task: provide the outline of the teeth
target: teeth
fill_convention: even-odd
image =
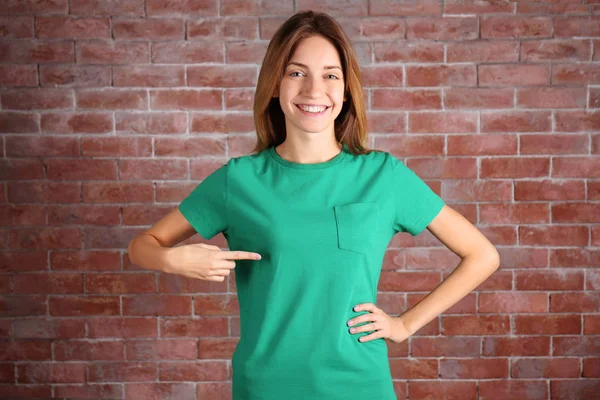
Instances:
[[[303,111],[315,113],[319,113],[323,111],[328,107],[324,106],[311,106],[299,105],[299,109],[300,107]]]

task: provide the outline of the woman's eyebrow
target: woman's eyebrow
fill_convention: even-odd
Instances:
[[[308,66],[304,64],[296,62],[289,62],[288,65],[295,65],[308,69]],[[330,66],[324,66],[323,69],[336,69],[336,68],[341,70],[341,67],[333,65],[328,65]]]

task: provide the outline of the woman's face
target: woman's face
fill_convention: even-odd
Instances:
[[[288,133],[293,130],[309,133],[329,133],[334,134],[334,120],[340,114],[344,100],[344,78],[339,54],[333,44],[319,34],[300,41],[288,64],[285,68],[279,89],[280,105],[286,118],[286,128]]]

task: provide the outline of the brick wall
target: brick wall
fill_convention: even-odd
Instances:
[[[525,1],[256,0],[245,2],[230,0],[3,0],[0,4],[0,129],[3,143],[0,174],[0,393],[25,396],[155,399],[230,399],[231,356],[240,334],[233,276],[221,283],[192,280],[141,269],[127,261],[128,240],[172,210],[195,185],[230,157],[248,154],[253,145],[252,98],[260,64],[273,30],[294,12],[307,8],[322,9],[337,17],[352,38],[362,63],[372,146],[392,152],[430,184],[448,203],[475,224],[501,251],[501,268],[479,288],[403,343],[389,345],[392,371],[399,399],[590,399],[600,391],[600,32],[600,4],[585,0]],[[391,241],[380,284],[379,306],[396,316],[435,287],[459,260],[427,231],[416,238],[400,233]],[[210,243],[227,247],[221,234]]]

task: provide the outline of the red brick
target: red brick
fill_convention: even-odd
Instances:
[[[144,206],[137,205],[133,206],[122,206],[122,221],[123,225],[152,225],[157,221],[158,221],[174,210],[175,206]]]
[[[590,40],[544,40],[542,41],[524,41],[521,46],[520,60],[524,62],[549,61],[588,61],[590,58]]]
[[[591,64],[579,63],[577,64],[552,64],[552,68],[551,83],[554,85],[575,85],[596,84],[600,83],[600,64]]]
[[[252,66],[232,66],[223,65],[219,66],[189,66],[187,69],[187,86],[214,87],[250,87],[256,85],[258,74],[256,67]]]
[[[583,316],[584,322],[584,334],[588,335],[592,334],[596,334],[600,333],[600,315],[585,315]]]
[[[226,143],[224,139],[216,139],[210,138],[199,137],[195,138],[180,139],[176,138],[157,138],[155,141],[155,156],[183,156],[187,157],[208,156],[219,156],[224,157],[226,153]]]
[[[545,177],[549,176],[550,166],[550,162],[549,158],[506,157],[508,158],[486,158],[481,160],[480,175],[481,178],[514,178],[537,177]]]
[[[554,116],[556,124],[556,131],[561,132],[597,131],[600,131],[600,111],[556,111]]]
[[[589,90],[589,101],[588,108],[600,108],[600,88],[594,88],[590,87]]]
[[[488,224],[519,224],[548,223],[550,219],[549,205],[542,203],[515,203],[511,204],[480,204],[480,222]]]
[[[207,399],[217,399],[232,398],[232,384],[225,382],[199,382],[196,387],[198,391],[196,391],[198,398]]]
[[[103,362],[89,365],[89,382],[121,382],[158,381],[158,364],[153,362]]]
[[[542,293],[504,292],[506,293],[497,292],[495,293],[479,293],[479,313],[486,313],[495,312],[500,313],[539,313],[548,311],[548,294]]]
[[[509,108],[513,108],[514,102],[514,93],[512,88],[468,88],[451,87],[443,89],[445,93],[444,100],[445,107],[449,109],[460,109],[462,108],[471,109],[475,108],[480,109],[482,108],[487,109],[492,108],[496,109]]]
[[[550,356],[550,337],[546,336],[531,336],[527,337],[483,337],[482,356],[495,357],[506,356],[519,357],[546,356]]]
[[[119,253],[112,251],[62,251],[60,252],[54,252],[50,253],[50,263],[52,270],[57,271],[111,271],[120,270],[121,266],[121,262],[119,258]]]
[[[155,134],[186,133],[187,127],[187,115],[183,112],[175,112],[161,113],[157,112],[139,113],[124,113],[115,112],[116,132],[120,133]]]
[[[50,297],[48,304],[50,311],[50,315],[55,316],[80,316],[103,315],[120,315],[119,306],[120,301],[118,297],[86,296],[78,296],[60,297]]]
[[[52,359],[51,350],[51,342],[47,340],[21,340],[17,341],[0,341],[0,361],[17,361],[21,362],[30,360],[35,361],[48,361]]]
[[[409,112],[408,128],[410,133],[468,133],[477,131],[477,124],[478,114],[471,112],[454,112],[450,113],[440,112],[421,112],[417,113]]]
[[[54,318],[50,319],[45,318],[31,318],[15,320],[13,324],[14,333],[14,337],[18,339],[71,339],[84,338],[86,334],[85,329],[85,320],[61,319]]]
[[[533,17],[496,16],[492,17],[483,17],[481,20],[481,38],[513,38],[544,37],[550,37],[552,32],[552,19],[548,17]]]
[[[588,228],[584,226],[555,226],[535,227],[521,226],[519,229],[519,233],[521,240],[521,244],[534,246],[538,245],[563,246],[586,246],[588,243]]]
[[[40,228],[28,228],[11,230],[10,234],[11,248],[18,249],[64,249],[68,248],[73,249],[77,249],[81,248],[81,233],[78,228],[64,227],[44,227]]]
[[[3,226],[12,226],[16,227],[18,226],[45,225],[46,217],[45,207],[33,205],[21,205],[17,206],[13,205],[0,205],[0,218]]]
[[[126,359],[130,360],[197,360],[197,339],[172,339],[164,340],[151,340],[127,341],[126,350]],[[182,365],[180,362],[178,365]]]
[[[124,393],[125,398],[136,400],[150,400],[173,399],[190,399],[195,398],[196,389],[194,383],[164,383],[133,383],[126,385]]]
[[[253,63],[262,64],[267,48],[267,44],[260,42],[234,42],[232,43],[226,43],[226,57],[227,63],[233,64],[236,63]]]
[[[310,9],[310,10],[326,12],[338,16],[350,16],[354,17],[359,16],[364,16],[368,15],[369,8],[367,0],[349,0],[343,3],[340,3],[333,0],[324,0],[320,1],[316,0],[297,0],[295,4],[295,11],[298,12]]]
[[[123,296],[123,314],[127,315],[146,316],[191,315],[191,300],[190,296],[152,295],[145,295],[143,296]]]
[[[198,318],[188,318],[184,319],[180,318],[161,318],[160,325],[161,337],[201,337],[224,336],[228,336],[228,321],[226,317],[219,318],[217,317],[209,317],[205,318],[202,317]]]
[[[107,18],[85,18],[63,17],[58,16],[46,17],[36,17],[35,32],[36,38],[53,39],[110,39],[110,20]]]
[[[444,7],[444,15],[453,14],[488,14],[499,13],[503,14],[505,13],[514,14],[517,5],[509,2],[501,2],[497,3],[493,2],[482,2],[475,0],[446,0]]]
[[[222,91],[218,89],[207,89],[205,90],[199,89],[197,90],[152,90],[150,93],[151,108],[161,110],[198,110],[205,109],[222,110]]]
[[[71,0],[69,13],[72,15],[103,15],[110,16],[114,15],[123,16],[130,16],[143,17],[145,13],[143,0],[121,0],[117,2],[106,2],[99,0]]]
[[[191,113],[191,118],[190,133],[212,132],[216,133],[241,132],[253,131],[254,127],[254,123],[251,115],[231,114],[225,114],[213,113],[209,115],[196,113]]]
[[[600,36],[600,16],[593,16],[590,15],[586,16],[578,16],[556,17],[555,21],[554,34],[557,37],[595,37]]]
[[[81,138],[81,150],[83,156],[95,156],[134,157],[143,157],[152,155],[152,143],[151,138],[129,137],[107,137],[103,138]]]
[[[83,185],[82,196],[84,202],[99,203],[146,203],[153,201],[153,188],[151,183],[121,182],[85,182]]]
[[[392,358],[390,361],[390,367],[392,378],[397,379],[432,379],[438,377],[438,369],[436,360],[418,359],[402,359]]]
[[[37,87],[38,85],[37,69],[35,65],[0,65],[0,84],[4,87]],[[1,25],[0,29],[2,29]]]
[[[517,271],[515,279],[515,288],[518,290],[534,290],[555,291],[580,290],[584,290],[584,276],[583,271]]]
[[[0,272],[5,273],[42,271],[47,269],[48,262],[47,261],[47,252],[43,251],[14,252],[8,251],[2,251],[0,254]]]
[[[481,132],[547,132],[551,131],[551,113],[548,111],[506,111],[504,112],[487,112],[481,114]]]
[[[371,66],[362,68],[361,73],[364,85],[368,87],[399,87],[403,86],[403,68],[394,66]]]
[[[0,112],[0,133],[40,133],[40,118],[38,114],[17,112]]]
[[[600,293],[596,292],[577,292],[575,293],[554,293],[550,294],[550,312],[557,313],[594,313],[598,311],[598,307],[600,307]]]
[[[159,40],[185,40],[185,21],[182,19],[169,19],[147,18],[145,19],[130,19],[132,20],[123,19],[113,20],[113,35],[116,40],[138,39]]]
[[[433,0],[426,0],[413,3],[405,3],[387,0],[371,0],[370,5],[369,14],[375,16],[425,16],[429,15],[434,16],[439,16],[442,12],[441,4],[437,1]]]
[[[515,182],[515,200],[520,201],[526,200],[549,201],[572,200],[581,200],[585,199],[585,186],[583,181],[572,181],[574,180],[563,181],[543,180],[539,181],[519,181]]]
[[[239,313],[239,306],[237,298],[227,295],[222,295],[212,294],[210,295],[194,296],[194,315],[207,316],[230,316]]]
[[[59,397],[74,398],[107,398],[114,399],[123,397],[123,383],[117,384],[99,384],[83,385],[79,384],[75,385],[67,385],[69,384],[57,385],[54,389],[54,394]]]
[[[509,201],[512,197],[512,187],[511,182],[495,180],[492,181],[480,180],[475,181],[471,180],[466,180],[462,181],[454,181],[444,182],[444,199],[447,201],[469,202],[476,201],[492,201],[496,202]]]
[[[443,40],[470,40],[478,38],[478,23],[477,18],[471,17],[455,17],[451,18],[411,18],[406,20],[407,32],[407,39],[420,39]]]
[[[600,251],[598,250],[581,248],[579,249],[552,249],[550,255],[550,266],[563,268],[566,267],[574,267],[578,268],[580,267],[589,268],[600,267]]]
[[[564,356],[586,356],[600,354],[600,341],[597,340],[597,337],[591,336],[585,336],[580,335],[576,336],[558,336],[553,338],[553,355]]]
[[[112,114],[107,112],[83,112],[74,112],[46,113],[42,114],[41,127],[44,133],[54,133],[58,134],[73,133],[109,133],[113,131]]]
[[[401,40],[405,38],[406,27],[404,19],[392,18],[362,18],[360,21],[360,26],[356,26],[358,32],[356,35],[352,34],[350,39],[359,39],[357,38],[373,40]],[[346,31],[350,31],[347,28]]]
[[[232,17],[204,18],[197,20],[187,20],[187,40],[193,40],[195,39],[202,40],[212,39],[217,40],[254,40],[258,38],[258,18],[254,17]],[[225,5],[222,1],[222,13]],[[247,2],[241,3],[246,4]]]
[[[520,2],[518,5],[518,14],[540,14],[544,15],[553,14],[588,13],[589,11],[589,5],[583,4],[561,4],[558,2],[553,4],[549,2],[536,2],[528,3]]]
[[[411,356],[416,358],[423,357],[479,357],[480,353],[481,339],[474,337],[448,337],[420,338],[414,337],[411,341]]]
[[[540,380],[534,380],[530,381],[522,380],[513,380],[503,379],[505,380],[485,381],[481,381],[479,385],[479,393],[482,398],[495,399],[506,399],[510,398],[527,399],[540,399],[548,397],[548,393],[547,382]]]
[[[140,228],[132,228],[124,227],[119,229],[99,227],[90,227],[84,229],[84,235],[83,244],[84,248],[126,248],[131,240],[138,234],[146,229]]]
[[[55,360],[67,361],[82,360],[106,360],[110,361],[123,360],[124,348],[124,343],[115,341],[56,341],[54,344],[54,356]]]
[[[120,225],[120,208],[116,206],[78,205],[68,205],[64,206],[54,206],[48,207],[48,225],[72,225],[76,224],[87,225],[113,226]]]
[[[479,65],[478,70],[479,77],[478,82],[479,86],[515,86],[544,85],[549,83],[549,67],[546,65],[530,65],[524,64],[518,65],[505,64],[501,65]]]
[[[88,337],[93,338],[123,338],[127,339],[134,338],[154,338],[158,335],[157,318],[147,318],[125,317],[127,318],[116,317],[100,318],[91,318],[87,320],[88,328]]]
[[[518,42],[514,41],[489,41],[484,41],[449,42],[447,45],[447,62],[515,62],[519,60],[519,51]]]
[[[4,62],[19,63],[66,63],[73,62],[74,58],[74,47],[72,42],[54,40],[47,42],[44,41],[34,42],[24,39],[14,39],[10,41],[5,41],[0,43],[0,61]]]
[[[3,12],[10,14],[38,14],[42,13],[61,14],[67,14],[69,9],[68,0],[60,0],[44,1],[40,2],[39,0],[6,0],[3,5]]]
[[[40,80],[41,86],[50,87],[100,87],[111,86],[111,70],[109,66],[81,65],[40,65]]]
[[[502,335],[510,332],[510,322],[508,316],[494,315],[486,316],[482,315],[472,316],[466,316],[444,316],[442,320],[442,333],[446,336],[475,335],[479,336],[494,335]]]
[[[99,180],[116,179],[116,164],[114,160],[76,159],[49,159],[45,161],[48,179],[65,180]]]
[[[600,357],[589,357],[583,359],[583,368],[582,377],[591,378],[596,378],[600,377]]]
[[[146,90],[106,89],[100,90],[79,90],[76,92],[77,102],[77,108],[112,110],[133,109],[144,110],[148,109],[148,96]]]
[[[558,178],[563,177],[563,178],[567,177],[594,178],[600,177],[600,160],[596,157],[585,157],[566,157],[565,158],[557,157],[553,157],[552,176]]]
[[[127,66],[113,66],[113,85],[116,87],[158,87],[185,86],[185,68],[182,66],[147,66],[129,65]]]
[[[421,90],[415,89],[374,89],[372,92],[371,106],[373,110],[422,110],[433,109],[438,110],[442,108],[441,103],[441,91],[434,89],[425,89]]]
[[[572,203],[552,204],[552,219],[554,223],[596,223],[600,222],[600,204],[591,204],[593,203],[584,204],[578,203]]]
[[[180,16],[184,17],[191,16],[212,16],[218,14],[218,2],[214,0],[173,0],[166,2],[159,0],[146,0],[146,9],[147,15],[152,17],[159,16]]]
[[[372,44],[373,48],[374,59],[376,63],[383,62],[444,62],[444,47],[442,43],[431,41],[400,41],[392,43],[378,42]]]
[[[447,155],[516,155],[518,150],[518,139],[516,135],[494,134],[476,134],[472,135],[456,135],[448,136]]]
[[[571,358],[560,358],[556,357],[552,358],[547,357],[543,358],[528,358],[515,359],[512,363],[511,377],[516,378],[575,378],[580,376],[580,364],[579,359]]]
[[[253,89],[235,88],[230,89],[226,89],[224,94],[225,98],[225,109],[228,110],[253,111],[255,90]],[[243,115],[233,114],[228,117],[233,117],[238,116],[243,118]],[[253,128],[248,129],[252,130]]]
[[[126,273],[122,274],[116,273],[111,274],[107,273],[101,274],[86,274],[85,281],[86,293],[113,294],[126,294],[135,293],[139,294],[148,293],[156,293],[155,273],[134,273],[136,274]]]
[[[477,73],[475,65],[451,65],[443,64],[432,66],[406,66],[406,86],[413,86],[477,86]]]
[[[142,159],[138,160],[121,160],[119,174],[119,179],[126,180],[152,180],[157,179],[161,180],[170,179],[186,179],[188,172],[187,160],[177,159],[167,159],[163,160],[157,159]]]
[[[440,359],[440,377],[444,379],[458,379],[462,378],[471,379],[508,378],[509,369],[508,358],[491,358],[489,359],[482,358],[478,359]]]
[[[41,179],[43,176],[43,165],[41,160],[25,159],[0,159],[0,179],[5,180]]]
[[[283,2],[276,0],[252,0],[241,2],[234,0],[221,0],[221,15],[225,16],[228,15],[240,15],[244,16],[249,15],[285,15],[293,13],[294,5],[289,2]]]
[[[518,315],[514,317],[514,333],[518,335],[527,335],[535,333],[540,334],[554,335],[567,334],[580,334],[582,326],[580,315]]]
[[[18,383],[28,384],[35,383],[52,383],[56,384],[71,383],[82,383],[86,382],[86,377],[87,365],[84,363],[37,363],[33,364],[19,364],[17,367]]]
[[[477,382],[460,381],[421,380],[423,381],[409,381],[409,387],[410,399],[419,400],[434,399],[457,400],[475,400],[477,397]],[[406,398],[406,395],[398,395],[398,398]]]
[[[149,43],[120,41],[119,42],[109,41],[91,41],[87,42],[76,42],[77,63],[82,64],[129,64],[146,63],[150,62],[150,48]]]
[[[546,135],[521,135],[520,145],[521,145],[520,153],[524,155],[529,154],[543,155],[556,154],[587,154],[589,151],[589,139],[587,135],[571,135],[550,134]]]
[[[83,282],[81,274],[62,274],[40,273],[34,274],[17,274],[13,276],[13,293],[18,294],[72,294],[83,293]]]
[[[542,88],[521,88],[517,89],[517,107],[524,108],[585,108],[586,102],[586,92],[585,88],[563,88],[546,87]]]
[[[67,109],[72,109],[74,106],[74,99],[71,91],[63,89],[15,89],[2,92],[2,105],[3,109],[27,110],[38,109],[56,109],[60,108]]]
[[[170,42],[160,42],[152,43],[152,63],[159,63],[181,64],[198,63],[220,63],[224,62],[224,58],[223,45],[217,41],[195,42],[190,42],[186,41],[176,42],[168,41]]]

